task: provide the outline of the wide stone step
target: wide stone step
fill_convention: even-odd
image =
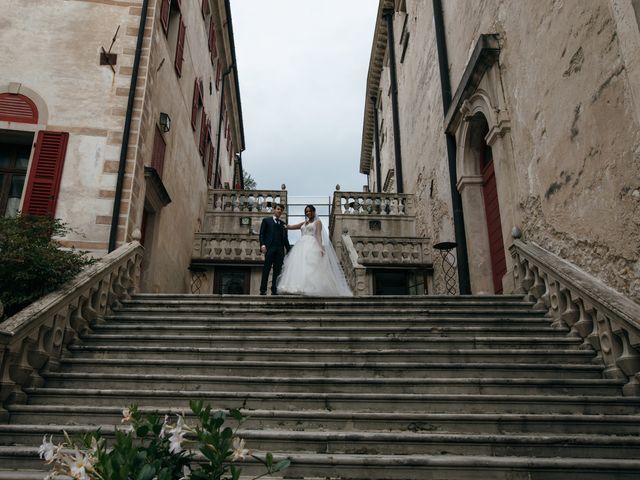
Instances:
[[[598,379],[602,378],[603,367],[593,364],[478,363],[360,362],[244,361],[187,360],[153,359],[136,359],[134,367],[127,358],[64,358],[61,363],[59,372],[128,373],[135,372],[146,374],[159,372],[183,375],[203,374],[268,376],[276,372],[282,376],[294,376],[298,378],[315,377],[333,377],[368,376],[372,378],[392,378],[421,377],[440,378],[463,377],[481,378],[485,377],[504,378],[520,377],[525,378],[569,378]]]
[[[187,406],[190,399],[200,399],[219,408],[228,408],[296,410],[312,409],[345,410],[365,412],[421,412],[444,413],[513,413],[630,414],[637,414],[640,408],[640,398],[630,397],[587,395],[579,396],[569,395],[425,394],[376,393],[258,392],[171,390],[160,388],[150,390],[138,389],[72,389],[39,387],[25,389],[30,405],[68,405],[125,406],[134,403],[142,406],[163,407]]]
[[[304,453],[292,453],[286,456],[293,462],[283,474],[288,478],[308,479],[312,477],[365,480],[479,480],[565,480],[569,479],[592,480],[637,480],[640,470],[640,460],[575,458],[560,458],[508,457],[440,454],[434,455],[375,455]],[[4,470],[15,468],[43,468],[35,447],[11,446],[1,446],[0,451],[0,462]],[[247,461],[240,465],[245,475],[258,475],[264,471],[256,461]]]
[[[243,415],[249,418],[243,426],[250,429],[277,429],[294,431],[335,430],[366,431],[398,431],[501,434],[510,433],[546,433],[569,434],[636,435],[640,432],[640,415],[618,415],[554,414],[438,413],[358,412],[334,410],[243,410]],[[120,424],[123,406],[98,406],[88,405],[12,405],[8,407],[11,417],[11,422],[17,424],[90,424],[94,425],[109,424],[113,425]],[[180,414],[188,418],[194,418],[189,408],[169,408],[161,409],[140,407],[141,411],[158,412],[162,414]]]
[[[394,325],[382,326],[313,326],[267,325],[248,328],[244,325],[220,325],[216,323],[184,324],[153,322],[122,323],[114,319],[105,324],[93,326],[93,331],[98,334],[155,335],[171,335],[175,336],[192,335],[203,335],[240,336],[244,335],[259,336],[265,336],[282,335],[286,337],[294,336],[299,337],[333,335],[340,337],[365,336],[383,336],[414,335],[419,337],[426,336],[463,337],[473,335],[483,336],[520,337],[563,337],[568,332],[557,330],[549,326],[530,326],[508,325],[493,326],[489,325],[477,326],[460,325],[456,326],[430,326],[426,325],[412,326],[398,326]]]
[[[122,301],[123,305],[140,304],[153,304],[166,306],[185,305],[221,305],[227,307],[249,307],[258,306],[263,308],[280,309],[302,308],[311,309],[342,308],[364,308],[373,306],[377,308],[396,308],[400,306],[459,306],[463,305],[472,306],[508,306],[516,304],[521,306],[532,307],[534,303],[524,300],[523,295],[516,294],[469,296],[461,295],[391,296],[329,297],[306,297],[287,295],[271,296],[229,295],[159,294],[136,294],[131,299]]]
[[[431,348],[435,349],[456,348],[464,349],[477,348],[507,348],[546,349],[580,347],[583,343],[582,338],[563,336],[533,337],[511,336],[459,336],[445,337],[436,333],[429,336],[420,336],[409,334],[391,334],[384,336],[365,336],[355,334],[351,336],[327,336],[247,335],[188,335],[108,334],[92,333],[83,338],[85,344],[114,345],[123,346],[130,345],[143,346],[147,345],[160,346],[215,346],[236,347],[248,345],[255,348],[264,347],[273,348],[298,346],[312,349],[329,348],[355,349],[368,348],[396,348],[400,349],[413,348]]]
[[[387,315],[379,317],[355,314],[347,317],[330,318],[316,313],[293,317],[280,315],[276,312],[268,316],[252,315],[236,315],[232,316],[195,314],[176,314],[170,311],[151,314],[140,312],[127,311],[105,317],[107,327],[112,323],[122,325],[133,324],[138,325],[142,323],[146,325],[175,326],[204,325],[213,328],[260,329],[267,325],[271,327],[282,326],[300,328],[361,328],[380,327],[393,329],[418,327],[439,328],[456,326],[460,327],[493,328],[507,327],[548,329],[552,321],[541,314],[536,315],[532,313],[523,317],[504,316],[500,317],[490,316],[481,316],[470,318],[463,316],[436,316],[416,315],[398,318]]]
[[[285,310],[278,310],[271,307],[260,306],[253,308],[240,306],[234,307],[215,305],[206,306],[197,302],[192,305],[134,304],[124,305],[114,311],[117,315],[124,314],[130,314],[134,312],[160,316],[169,313],[173,315],[197,315],[202,314],[216,316],[238,317],[255,316],[265,318],[275,313],[279,318],[305,318],[306,316],[321,315],[326,318],[340,319],[366,316],[370,318],[385,318],[390,320],[418,316],[422,317],[443,316],[489,317],[502,318],[524,317],[530,318],[535,316],[530,307],[521,305],[495,306],[488,305],[482,306],[441,306],[423,307],[419,305],[412,305],[387,309],[376,307],[358,307],[328,308],[320,310],[311,310],[303,308],[289,308]]]
[[[464,434],[417,432],[366,432],[258,430],[240,429],[236,434],[247,441],[248,447],[264,451],[281,452],[311,452],[333,454],[449,454],[554,457],[585,457],[596,456],[601,458],[640,459],[640,436],[507,434]],[[81,435],[97,430],[95,425],[14,425],[0,425],[0,445],[38,445],[44,435],[53,435],[54,443],[63,441],[65,432],[78,439]],[[99,425],[99,429],[104,436],[113,436],[121,426]]]
[[[258,391],[262,392],[355,393],[373,391],[381,393],[488,394],[532,394],[615,395],[620,393],[624,381],[612,379],[585,380],[580,379],[490,378],[384,378],[356,377],[311,377],[301,378],[273,376],[260,377],[252,376],[181,375],[167,374],[115,373],[63,373],[51,372],[45,376],[47,388],[94,388],[129,389],[135,387],[142,389],[152,389],[159,385],[166,389],[199,391],[199,390],[247,392]]]
[[[341,362],[345,361],[378,362],[401,362],[405,361],[429,363],[433,362],[510,363],[566,363],[571,364],[588,363],[596,357],[594,350],[566,349],[493,348],[429,349],[424,348],[416,349],[402,348],[386,349],[375,349],[323,348],[263,348],[245,347],[241,348],[223,347],[169,346],[162,347],[155,346],[78,344],[68,348],[77,358],[128,358],[132,360],[142,358],[150,359],[213,360],[237,360],[322,361]]]

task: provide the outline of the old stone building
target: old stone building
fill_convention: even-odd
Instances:
[[[145,248],[142,288],[147,291],[187,291],[190,280],[188,273],[194,233],[200,228],[206,205],[208,187],[239,188],[243,185],[240,154],[244,148],[242,117],[229,1],[219,0],[129,0],[29,1],[1,0],[0,41],[5,47],[0,52],[0,188],[0,214],[13,215],[19,212],[55,215],[74,229],[61,243],[89,251],[99,256],[140,235]]]
[[[370,191],[415,194],[417,233],[436,242],[456,241],[462,292],[487,293],[512,291],[512,259],[508,252],[514,228],[528,241],[533,241],[636,300],[640,299],[640,38],[638,26],[640,2],[633,0],[580,0],[527,2],[498,0],[396,1],[380,0],[367,81],[360,172],[368,174]],[[436,290],[442,286],[442,271],[434,261]],[[468,262],[468,281],[463,273]]]

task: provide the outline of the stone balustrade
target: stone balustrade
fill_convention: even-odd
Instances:
[[[333,209],[332,214],[358,215],[373,216],[377,215],[390,216],[395,216],[414,215],[414,205],[413,195],[405,194],[383,193],[345,192],[339,191],[335,191],[333,201]]]
[[[273,205],[278,204],[287,206],[287,194],[286,190],[267,190],[261,191],[255,190],[238,190],[210,189],[208,193],[207,212],[218,212],[257,213],[266,215],[271,213]]]
[[[259,239],[257,235],[247,234],[203,233],[199,233],[195,235],[192,262],[213,260],[225,263],[263,263],[263,257],[260,251]]]
[[[516,239],[510,249],[514,265],[514,278],[516,286],[532,301],[536,302],[536,308],[548,310],[556,326],[567,326],[575,334],[583,338],[586,345],[594,348],[605,365],[605,374],[611,378],[620,378],[628,381],[623,388],[624,395],[640,395],[640,305],[627,298],[571,264],[533,243],[529,243]]]
[[[358,263],[364,265],[396,266],[400,265],[413,266],[422,266],[431,265],[432,261],[429,239],[412,237],[377,238],[353,236],[351,239],[358,257]]]
[[[361,296],[369,294],[369,287],[367,277],[367,272],[366,267],[359,263],[358,258],[358,254],[350,236],[344,234],[337,250],[337,254],[345,275],[345,279],[355,296]]]
[[[138,285],[143,249],[139,242],[132,242],[121,247],[87,268],[60,289],[45,296],[0,324],[0,404],[25,402],[26,398],[23,389],[43,385],[43,380],[39,373],[45,368],[55,370],[66,347],[89,332],[92,326],[103,322],[105,316],[124,299],[129,298]]]

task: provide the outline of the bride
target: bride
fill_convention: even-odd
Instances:
[[[292,294],[312,296],[353,296],[347,283],[327,234],[323,229],[321,221],[316,217],[316,208],[312,205],[307,205],[304,210],[307,221],[286,227],[290,230],[301,229],[301,237],[295,244],[284,260],[283,269],[278,281],[277,290],[279,294]]]

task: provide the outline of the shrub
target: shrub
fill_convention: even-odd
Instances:
[[[58,219],[54,219],[44,216],[20,215],[14,218],[0,218],[0,301],[4,306],[4,317],[9,317],[42,296],[56,289],[79,273],[85,266],[94,262],[91,258],[86,257],[84,253],[73,250],[61,250],[59,244],[51,237],[64,235],[70,231],[68,227]]]

